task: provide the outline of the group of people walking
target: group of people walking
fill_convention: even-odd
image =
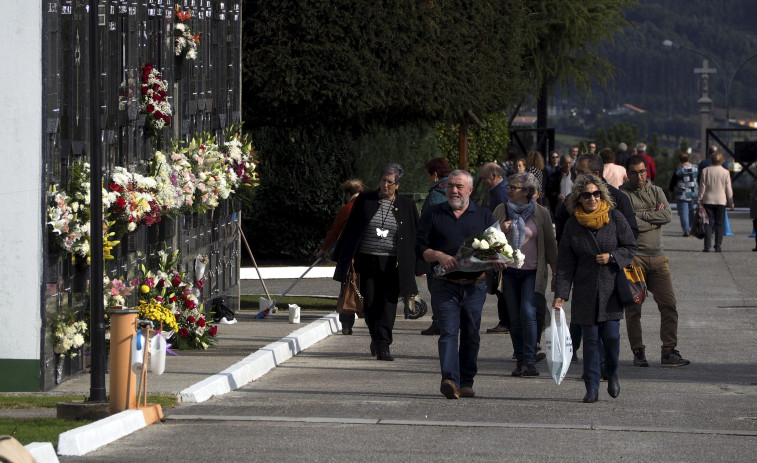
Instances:
[[[617,294],[616,275],[632,262],[643,269],[650,290],[661,312],[661,365],[680,366],[690,364],[676,351],[678,314],[660,230],[671,218],[670,207],[661,189],[647,180],[647,161],[639,155],[630,158],[619,190],[603,179],[605,164],[599,154],[589,153],[574,158],[553,153],[561,165],[548,174],[560,183],[554,214],[538,201],[545,196],[540,179],[519,164],[506,179],[507,166],[493,163],[481,167],[481,186],[489,190],[489,207],[481,207],[471,200],[475,178],[465,170],[452,170],[441,157],[425,164],[430,191],[419,215],[412,200],[399,194],[405,170],[396,163],[381,167],[378,190],[360,193],[354,180],[341,186],[349,202],[342,208],[318,255],[324,256],[338,235],[333,257],[337,263],[334,279],[344,281],[351,264],[360,275],[366,322],[371,336],[370,352],[380,361],[395,360],[390,350],[398,300],[418,294],[415,275],[426,274],[431,300],[432,326],[422,334],[439,334],[438,351],[442,380],[439,390],[446,398],[473,397],[479,347],[481,316],[487,293],[500,293],[507,320],[499,320],[510,333],[516,364],[512,377],[538,377],[539,341],[547,308],[547,286],[551,280],[554,295],[551,310],[564,310],[564,304],[570,300],[571,333],[576,351],[583,342],[583,377],[586,388],[585,403],[597,402],[601,377],[608,380],[607,391],[612,398],[619,396],[618,360],[620,349],[619,320],[625,315],[635,366],[648,366],[641,331],[641,304],[623,307]],[[496,288],[487,288],[486,272],[461,269],[454,255],[466,239],[480,233],[497,222],[511,245],[525,256],[519,268],[500,263],[491,265]],[[344,334],[351,334],[355,316],[340,317]],[[681,169],[689,183],[693,182],[689,169]],[[698,190],[701,200],[712,183]],[[444,269],[443,276],[431,269],[438,266]]]

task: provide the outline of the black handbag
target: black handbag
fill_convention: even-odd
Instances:
[[[622,269],[616,275],[616,290],[621,307],[625,307],[636,304],[640,304],[645,300],[647,288],[644,275],[640,267],[629,264],[630,265]]]
[[[709,217],[704,207],[700,205],[694,214],[694,218],[691,227],[690,234],[699,239],[703,239],[706,234],[706,227],[709,222]]]

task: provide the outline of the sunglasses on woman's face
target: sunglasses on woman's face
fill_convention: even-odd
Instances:
[[[593,196],[594,198],[599,199],[601,196],[601,192],[600,190],[596,190],[592,192],[581,192],[580,197],[581,199],[588,200]]]

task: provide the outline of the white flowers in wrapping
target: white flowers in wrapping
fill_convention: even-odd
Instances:
[[[466,239],[455,254],[458,265],[453,271],[472,272],[490,270],[496,263],[515,263],[519,269],[523,265],[524,256],[520,250],[514,250],[501,230],[499,222],[495,223],[482,232]],[[447,272],[441,265],[436,265],[433,272],[442,277]]]

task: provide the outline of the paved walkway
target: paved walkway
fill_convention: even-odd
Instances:
[[[83,461],[133,461],[128,450],[138,446],[154,458],[235,461],[279,461],[305,458],[315,461],[499,460],[530,461],[559,458],[565,461],[603,461],[625,459],[636,461],[754,461],[757,456],[757,367],[751,355],[757,350],[757,285],[750,221],[744,211],[729,214],[734,237],[726,237],[722,253],[701,253],[702,241],[680,236],[677,218],[663,230],[665,243],[670,260],[679,307],[679,350],[693,365],[680,368],[659,367],[659,315],[652,297],[644,306],[642,320],[650,368],[633,367],[623,324],[621,328],[621,396],[613,400],[601,389],[599,404],[582,404],[581,363],[572,366],[563,384],[558,387],[546,374],[534,379],[510,377],[512,348],[508,336],[483,334],[475,399],[448,401],[437,392],[440,378],[435,338],[418,335],[430,319],[404,320],[399,312],[395,331],[394,362],[378,362],[368,354],[368,330],[359,322],[353,336],[332,335],[259,379],[225,395],[197,404],[186,404],[168,411],[166,423],[150,426],[83,457]],[[255,321],[250,314],[241,314],[239,324],[219,327],[219,347],[208,351],[187,353],[169,359],[165,376],[150,378],[150,393],[177,393],[211,373],[218,372],[266,344],[287,335],[296,326],[288,324],[286,311]],[[328,279],[304,279],[291,293],[336,295],[339,285]],[[87,393],[88,376],[61,384],[55,391]],[[481,329],[496,325],[496,301],[488,297]],[[271,293],[283,291],[293,280],[266,280]],[[245,281],[243,293],[262,293],[259,281]],[[303,312],[304,323],[324,315]],[[80,461],[71,457],[61,457],[61,461]]]

